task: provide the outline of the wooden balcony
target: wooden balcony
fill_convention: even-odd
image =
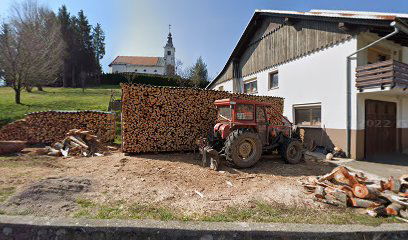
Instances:
[[[356,87],[360,90],[366,88],[370,88],[379,87],[383,88],[387,86],[393,87],[397,86],[408,87],[408,65],[394,60],[388,60],[372,64],[356,67]]]

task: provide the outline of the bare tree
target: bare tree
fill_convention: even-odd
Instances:
[[[14,89],[15,93],[15,101],[18,105],[22,102],[20,96],[23,88],[35,86],[40,87],[51,83],[55,81],[62,65],[64,46],[64,42],[62,38],[59,23],[54,13],[44,6],[40,6],[36,0],[27,0],[20,3],[16,3],[12,8],[12,13],[8,21],[3,24],[0,33],[0,62],[5,74],[6,83]]]

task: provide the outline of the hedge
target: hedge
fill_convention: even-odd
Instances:
[[[101,76],[100,84],[105,85],[118,85],[121,83],[146,84],[144,85],[161,86],[184,87],[192,87],[191,83],[188,79],[184,79],[180,77],[176,76],[171,77],[167,76],[157,75],[142,74],[136,73],[106,73]]]

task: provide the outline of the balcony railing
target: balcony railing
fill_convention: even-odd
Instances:
[[[404,87],[408,87],[408,65],[394,60],[388,60],[372,64],[356,67],[356,87],[361,90],[364,88],[368,88],[379,87],[383,88],[387,86],[394,87],[398,85]]]

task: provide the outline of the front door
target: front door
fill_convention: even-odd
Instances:
[[[259,105],[256,109],[256,119],[258,126],[258,133],[260,134],[263,145],[266,145],[267,143],[267,121],[265,107],[259,107]]]
[[[365,155],[366,159],[374,156],[386,154],[396,152],[397,133],[396,128],[396,103],[390,102],[381,101],[373,100],[366,100],[365,105]]]

